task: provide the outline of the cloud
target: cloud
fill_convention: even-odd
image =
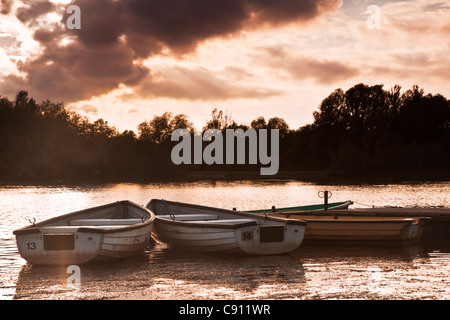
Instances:
[[[17,9],[16,15],[19,20],[23,23],[33,21],[37,18],[43,15],[53,11],[56,7],[55,5],[47,0],[28,0],[26,1],[22,0],[26,5],[21,7]]]
[[[212,38],[226,36],[247,28],[256,28],[266,24],[273,25],[280,25],[288,23],[306,21],[310,20],[329,10],[334,10],[340,4],[340,0],[279,0],[275,1],[261,0],[181,0],[161,1],[130,0],[126,1],[118,1],[117,5],[124,14],[122,21],[127,39],[136,52],[147,54],[151,52],[160,45],[167,47],[176,52],[187,52],[193,50],[201,41]],[[149,41],[141,42],[142,38]],[[148,49],[144,47],[147,42]]]
[[[83,104],[77,108],[80,110],[86,113],[96,115],[98,114],[98,108],[95,106],[88,104]]]
[[[0,14],[5,14],[3,15],[9,14],[10,11],[13,3],[13,0],[0,0]]]
[[[439,90],[447,91],[448,83],[448,73],[450,69],[450,64],[448,58],[448,41],[446,41],[450,35],[450,23],[448,17],[450,13],[450,7],[447,3],[440,1],[418,0],[412,1],[388,2],[381,7],[382,19],[382,29],[375,32],[367,32],[365,45],[368,49],[364,55],[360,55],[360,65],[361,71],[365,78],[372,78],[379,79],[378,82],[385,82],[389,79],[393,79],[397,82],[403,81],[409,84],[418,84],[429,87],[433,87]]]
[[[258,98],[278,96],[283,92],[268,88],[252,86],[240,83],[232,82],[227,79],[230,72],[233,76],[242,78],[251,76],[248,72],[244,73],[238,69],[231,68],[227,68],[223,71],[212,71],[202,67],[188,68],[176,66],[174,67],[165,67],[158,70],[153,70],[151,75],[136,87],[135,94],[126,94],[121,97],[127,99],[132,97],[147,98],[170,98],[190,100],[224,100],[238,98]]]
[[[18,69],[27,75],[21,84],[22,88],[29,89],[30,93],[40,99],[50,98],[56,100],[73,101],[86,100],[93,96],[97,96],[116,89],[120,83],[131,84],[138,82],[146,75],[147,71],[144,67],[133,63],[133,52],[126,47],[119,44],[98,48],[88,48],[76,42],[64,47],[47,47],[43,54],[35,59],[18,64]],[[15,83],[20,83],[19,77],[12,76]],[[4,82],[8,84],[8,79]]]
[[[238,88],[225,83],[204,69],[191,70],[183,69],[175,70],[174,78],[168,78],[161,81],[155,81],[153,76],[160,71],[149,71],[142,62],[147,58],[166,52],[178,56],[193,52],[199,44],[210,39],[233,36],[243,31],[256,29],[269,26],[281,26],[285,24],[308,22],[329,11],[334,10],[340,6],[341,0],[277,0],[172,0],[160,1],[138,0],[76,0],[71,3],[77,5],[81,8],[81,30],[67,30],[64,25],[69,15],[64,13],[60,22],[49,25],[44,16],[52,11],[60,12],[61,6],[45,0],[36,1],[24,0],[24,5],[16,11],[16,17],[34,31],[34,39],[40,43],[42,48],[40,55],[31,57],[17,66],[23,77],[12,75],[0,81],[0,91],[27,89],[35,96],[42,99],[63,100],[69,103],[108,93],[123,84],[130,86],[139,86],[139,94],[144,96],[144,90],[148,90],[147,96],[164,96],[194,99],[205,97],[247,97],[275,93],[261,88]],[[192,81],[187,85],[182,85],[179,80],[182,76]],[[320,65],[315,68],[321,70]]]
[[[437,54],[435,58],[432,54],[419,53],[407,53],[403,54],[394,54],[391,56],[388,64],[384,66],[379,64],[377,65],[367,65],[367,75],[376,77],[380,79],[389,77],[390,78],[407,80],[408,79],[412,80],[415,84],[419,84],[423,85],[426,81],[441,83],[445,86],[448,82],[448,75],[450,71],[450,62],[446,59],[444,54],[441,56]]]
[[[442,9],[450,9],[450,6],[445,2],[439,2],[435,3],[426,3],[422,5],[422,10],[425,11],[431,11],[433,12],[438,11]]]
[[[359,69],[338,60],[334,60],[314,58],[307,56],[291,54],[282,48],[270,47],[261,48],[262,56],[261,60],[265,61],[267,66],[277,70],[286,73],[295,80],[303,81],[310,80],[317,84],[327,85],[354,77],[359,74]]]
[[[286,61],[284,67],[291,75],[297,79],[311,79],[318,84],[329,84],[334,83],[351,78],[359,74],[358,68],[352,67],[338,61],[313,59],[308,57],[303,57],[296,57],[291,60]]]
[[[299,1],[283,0],[272,1],[268,0],[254,0],[248,1],[248,5],[254,16],[253,20],[258,24],[268,24],[275,25],[288,23],[296,21],[307,21],[315,18],[325,12],[337,9],[342,5],[341,1],[327,0],[318,1],[310,0]]]
[[[0,48],[7,48],[11,46],[16,42],[16,38],[13,36],[6,34],[0,34]]]

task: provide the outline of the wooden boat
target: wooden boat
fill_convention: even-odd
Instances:
[[[302,242],[306,225],[305,221],[279,218],[210,207],[162,200],[153,199],[146,204],[147,208],[155,213],[156,217],[153,232],[153,236],[156,241],[174,247],[195,251],[215,252],[226,251],[239,251],[250,254],[262,255],[287,253],[297,248]]]
[[[151,238],[151,233],[155,217],[153,213],[144,207],[129,201],[120,201],[67,214],[27,226],[14,231],[19,252],[24,259],[33,264],[80,264],[92,261],[106,261],[121,258],[131,257],[144,249]]]
[[[296,219],[303,220],[307,222],[304,239],[304,243],[312,244],[310,243],[359,244],[411,244],[419,242],[423,234],[425,224],[432,219],[428,217],[390,217],[368,216],[356,216],[346,215],[347,211],[342,214],[325,214],[326,211],[320,212],[299,212],[280,209],[269,215],[275,217],[285,217],[291,219]],[[263,215],[267,215],[267,212],[272,212],[271,209],[255,210],[249,212]]]
[[[247,211],[246,212],[276,214],[294,214],[307,212],[311,212],[324,211],[326,206],[322,203],[323,204],[317,204],[291,207],[277,208],[274,206],[270,209]],[[328,210],[332,210],[347,209],[353,204],[353,201],[347,200],[349,201],[340,202],[328,203]]]

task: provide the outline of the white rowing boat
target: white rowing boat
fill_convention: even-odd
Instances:
[[[120,201],[67,214],[27,226],[14,231],[19,252],[24,259],[33,264],[80,264],[92,261],[101,261],[131,257],[144,249],[151,238],[151,233],[155,217],[153,213],[144,207],[129,201]]]
[[[207,251],[211,252],[228,251],[239,251],[250,254],[264,255],[269,254],[280,254],[289,252],[297,248],[302,242],[306,225],[304,221],[279,218],[210,207],[162,200],[152,199],[145,206],[154,213],[156,218],[153,233],[155,240],[170,246],[196,251]]]

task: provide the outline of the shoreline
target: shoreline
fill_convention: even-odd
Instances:
[[[206,170],[204,171],[194,171],[187,173],[174,174],[170,176],[163,177],[159,176],[151,177],[105,177],[73,178],[0,178],[0,186],[33,185],[41,185],[45,186],[58,185],[98,185],[116,183],[136,183],[140,184],[157,183],[188,182],[195,182],[208,180],[221,181],[239,181],[249,180],[260,181],[264,180],[268,181],[273,180],[293,180],[323,184],[350,184],[383,183],[398,183],[414,181],[420,182],[431,181],[441,182],[446,181],[450,181],[450,172],[443,171],[429,172],[422,171],[406,172],[374,172],[349,175],[330,171],[281,171],[277,174],[272,176],[264,176],[259,174],[259,171],[219,170]]]

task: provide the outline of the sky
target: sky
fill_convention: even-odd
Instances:
[[[418,84],[426,93],[441,94],[450,99],[450,2],[435,0],[389,1],[383,0],[111,0],[0,0],[0,95],[13,99],[19,90],[26,90],[38,101],[64,102],[67,107],[94,120],[102,118],[120,130],[136,130],[138,124],[164,113],[185,114],[199,129],[205,124],[214,108],[227,112],[238,124],[248,124],[259,116],[284,118],[292,130],[313,122],[313,113],[324,99],[337,88],[347,89],[359,83],[371,85],[383,84],[386,91],[398,83],[404,92]],[[69,29],[66,22],[72,15],[66,11],[71,4],[80,7],[80,29]],[[370,10],[374,5],[379,11]]]

